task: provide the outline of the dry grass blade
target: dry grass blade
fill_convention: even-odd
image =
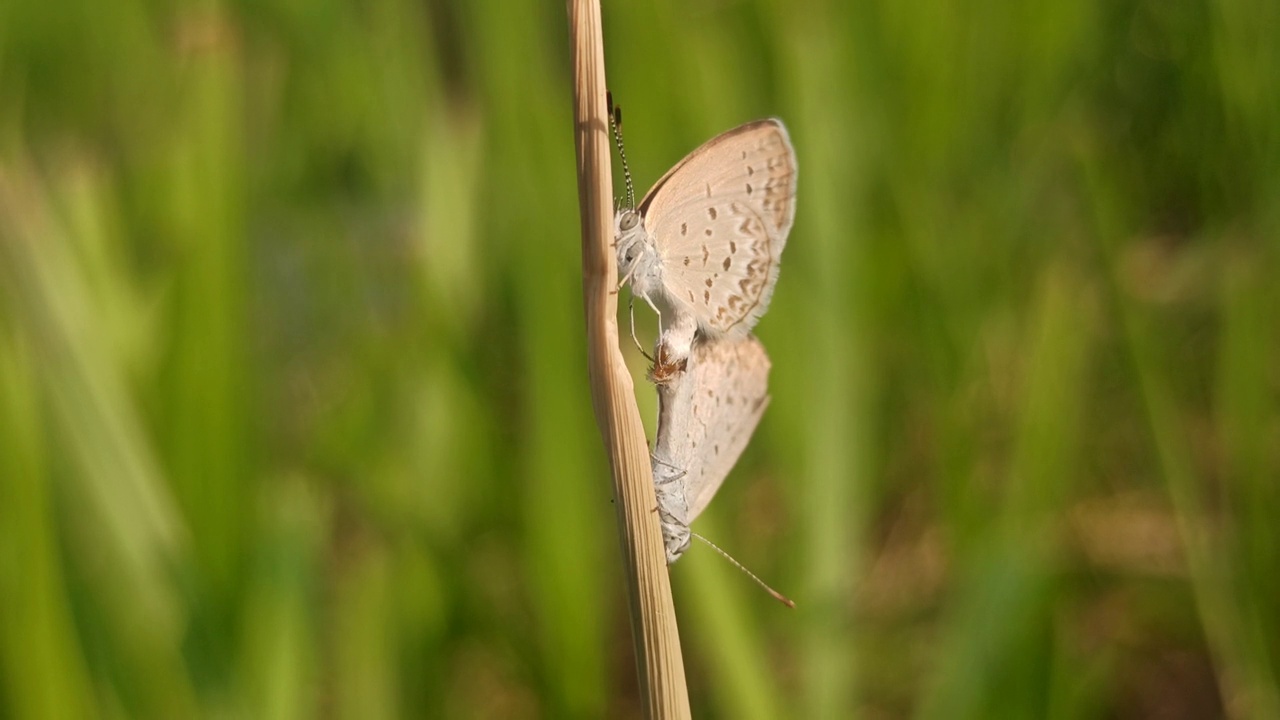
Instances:
[[[668,574],[657,521],[651,510],[656,506],[647,446],[631,379],[618,346],[616,278],[611,245],[612,191],[600,7],[598,0],[568,0],[574,83],[575,143],[577,154],[582,237],[584,297],[593,406],[613,469],[622,551],[628,583],[628,598],[641,690],[647,718],[685,718],[691,716]]]

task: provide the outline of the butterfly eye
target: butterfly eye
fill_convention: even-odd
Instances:
[[[638,214],[629,211],[628,213],[624,214],[620,221],[620,229],[624,231],[628,231],[634,228],[638,222]]]

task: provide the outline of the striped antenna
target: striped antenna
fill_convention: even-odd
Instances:
[[[622,115],[620,106],[614,105],[611,91],[607,91],[607,103],[610,122],[616,145],[618,149],[623,171],[626,190],[627,209],[631,209],[635,207],[633,182],[629,169],[625,153],[621,130],[622,122]]]
[[[751,578],[773,597],[789,607],[794,609],[796,606],[794,602],[769,586],[757,576],[722,549],[696,532],[690,533],[696,538],[709,546],[726,559]]]

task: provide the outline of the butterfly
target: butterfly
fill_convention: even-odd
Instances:
[[[624,207],[615,214],[615,243],[618,273],[636,296],[642,297],[658,313],[661,326],[664,311],[688,328],[683,338],[671,337],[672,362],[682,362],[691,349],[694,331],[707,338],[746,336],[767,310],[778,277],[779,261],[795,216],[796,158],[787,130],[779,119],[762,119],[732,129],[699,146],[664,175],[635,207]]]
[[[657,384],[659,405],[658,429],[652,460],[659,516],[668,564],[675,562],[691,544],[690,525],[708,505],[747,446],[768,405],[767,382],[771,364],[762,344],[753,335],[741,339],[731,338],[695,343],[683,372],[676,373],[670,381]]]

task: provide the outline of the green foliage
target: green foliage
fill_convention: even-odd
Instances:
[[[453,2],[167,4],[9,1],[0,6],[0,716],[11,717],[626,717],[638,712],[606,459],[591,412],[585,361],[566,19],[559,3]],[[703,139],[759,115],[785,119],[800,157],[798,214],[772,309],[758,329],[774,360],[772,403],[753,445],[699,528],[800,604],[787,612],[701,547],[672,569],[697,717],[1280,717],[1280,375],[1280,294],[1270,280],[1280,262],[1280,4],[1268,0],[975,3],[699,2],[604,3],[609,82],[625,113],[632,171],[642,189]],[[641,357],[627,346],[644,411],[654,414]]]

